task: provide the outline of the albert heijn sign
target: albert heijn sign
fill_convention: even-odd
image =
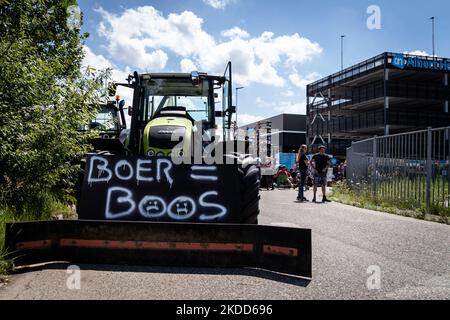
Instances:
[[[237,223],[239,219],[239,181],[237,165],[176,165],[168,158],[133,157],[127,158],[111,156],[90,155],[87,159],[86,173],[83,185],[82,199],[79,216],[80,220],[137,221],[185,222],[204,222]]]
[[[410,69],[429,70],[442,71],[446,72],[450,71],[450,60],[445,58],[429,57],[428,58],[403,54],[394,54],[391,64],[395,67],[399,69]]]

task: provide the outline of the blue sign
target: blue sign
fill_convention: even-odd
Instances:
[[[392,65],[400,69],[404,69],[405,65],[405,58],[403,54],[395,54],[392,61]]]
[[[426,59],[416,56],[409,56],[402,54],[395,54],[392,60],[391,64],[395,67],[403,70],[405,67],[418,69],[431,70],[450,71],[450,60],[441,58],[435,58],[434,60]]]
[[[295,167],[296,163],[296,154],[292,153],[280,153],[279,156],[279,164],[282,165],[283,165],[289,169],[293,169]]]

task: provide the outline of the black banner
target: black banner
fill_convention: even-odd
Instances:
[[[239,223],[239,179],[237,165],[175,165],[169,158],[131,157],[126,158],[114,156],[92,155],[87,158],[86,172],[83,187],[81,207],[79,218],[83,220],[134,221],[185,222],[219,223]]]

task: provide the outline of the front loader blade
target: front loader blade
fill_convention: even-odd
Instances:
[[[264,226],[217,224],[154,223],[79,221],[45,221],[8,224],[6,231],[6,247],[17,266],[60,261],[66,261],[72,263],[101,264],[114,264],[179,267],[209,267],[228,268],[253,267],[308,278],[312,278],[311,253],[311,230]]]

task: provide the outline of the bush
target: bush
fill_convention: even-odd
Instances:
[[[1,69],[0,78],[0,166],[3,170],[0,174],[0,206],[6,207],[18,214],[34,214],[37,218],[46,210],[46,206],[55,199],[59,202],[70,203],[74,200],[71,196],[80,158],[88,151],[87,135],[79,132],[79,128],[90,121],[98,110],[98,103],[105,96],[101,81],[88,70],[81,73],[80,64],[83,58],[82,41],[87,35],[80,35],[80,30],[70,29],[67,24],[67,7],[77,1],[44,0],[40,1],[29,0],[17,1],[12,0],[0,3],[0,63]]]

